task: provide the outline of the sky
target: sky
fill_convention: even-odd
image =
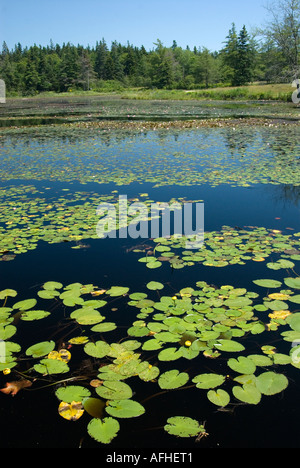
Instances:
[[[5,41],[11,50],[19,41],[23,47],[35,44],[45,46],[49,45],[51,40],[56,44],[70,43],[94,47],[103,37],[109,47],[113,41],[126,45],[128,41],[131,45],[139,47],[143,46],[148,50],[154,49],[158,38],[166,47],[170,47],[175,39],[179,47],[206,47],[212,51],[221,50],[233,22],[239,32],[244,24],[249,32],[265,23],[268,16],[265,7],[267,0],[103,0],[0,0],[0,46]]]

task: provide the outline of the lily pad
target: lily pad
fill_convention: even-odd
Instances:
[[[238,358],[230,358],[227,362],[228,366],[233,370],[239,373],[244,374],[254,374],[256,369],[256,365],[255,365],[254,361],[247,357],[243,356],[239,356]]]
[[[84,307],[76,310],[71,313],[70,317],[78,322],[79,324],[84,325],[93,325],[103,321],[106,318],[101,315],[99,311],[94,309],[90,307]]]
[[[228,393],[224,390],[219,388],[220,389],[214,390],[209,390],[207,394],[208,399],[214,404],[218,406],[223,407],[227,406],[230,401],[230,397]]]
[[[86,388],[82,386],[78,385],[68,385],[70,386],[62,387],[58,388],[55,392],[56,397],[60,400],[70,403],[73,401],[78,401],[82,402],[83,400],[91,395],[91,392]]]
[[[216,348],[220,351],[231,352],[239,352],[244,350],[245,348],[242,344],[238,342],[233,340],[223,339],[219,339],[215,342],[214,343],[214,347]]]
[[[246,403],[251,404],[257,405],[261,400],[261,393],[256,386],[255,386],[251,384],[245,384],[241,387],[242,386],[234,386],[232,390],[234,396],[239,400]]]
[[[193,378],[192,382],[196,383],[196,387],[202,389],[210,389],[215,388],[221,385],[225,380],[225,376],[217,374],[211,373],[203,373],[205,374],[200,374]]]
[[[287,287],[294,289],[300,289],[300,277],[293,278],[289,277],[287,278],[285,278],[284,281]]]
[[[165,431],[172,435],[185,438],[192,437],[196,437],[199,433],[203,431],[203,426],[199,424],[199,422],[189,417],[175,416],[176,417],[171,417],[167,419],[167,423],[164,427]]]
[[[129,289],[128,287],[114,286],[112,287],[106,291],[107,294],[113,297],[120,296],[122,296],[128,293]]]
[[[103,419],[94,418],[90,421],[87,427],[88,432],[91,437],[97,441],[104,444],[109,444],[117,435],[119,431],[120,427],[119,422],[115,419],[111,417],[107,417]]]
[[[146,285],[148,289],[153,290],[160,290],[164,288],[164,285],[162,283],[154,281],[151,281]]]
[[[253,280],[253,283],[259,286],[266,288],[277,288],[281,286],[282,284],[281,282],[277,280],[267,279],[260,279],[258,280]]]
[[[137,417],[145,413],[145,409],[139,402],[132,400],[128,399],[122,400],[111,400],[108,405],[106,409],[107,413],[114,417],[121,418],[128,418]]]
[[[161,374],[158,380],[158,383],[161,389],[172,389],[180,387],[184,385],[188,382],[189,378],[188,374],[184,372],[180,372],[177,370],[172,370],[168,371],[164,372],[166,373]]]
[[[28,299],[20,301],[16,303],[12,306],[14,310],[15,309],[21,310],[23,311],[28,310],[32,308],[36,305],[37,301],[36,299],[32,298],[33,299]]]
[[[131,398],[133,393],[129,385],[123,382],[117,381],[104,381],[102,386],[96,388],[96,391],[98,395],[102,398],[109,400],[115,399],[117,400],[121,400],[129,398]]]
[[[288,380],[285,375],[269,371],[270,372],[265,372],[259,375],[256,380],[256,385],[258,389],[262,394],[267,395],[273,395],[282,392],[288,385]]]
[[[50,312],[49,312],[42,310],[29,310],[23,312],[20,318],[24,321],[30,321],[39,320],[44,318],[50,315]]]
[[[49,290],[61,289],[63,286],[63,284],[59,282],[51,281],[49,281],[45,283],[44,282],[43,287],[44,289]]]
[[[64,361],[58,360],[48,359],[46,358],[41,360],[39,364],[34,364],[34,369],[39,373],[46,375],[65,373],[69,371],[69,369],[68,365]]]
[[[109,354],[110,350],[110,347],[106,342],[102,341],[98,341],[94,343],[90,342],[84,345],[84,351],[89,355],[98,358],[102,358]]]
[[[16,291],[12,289],[5,289],[1,291],[0,292],[0,299],[5,299],[7,297],[15,297],[17,295],[17,291]]]
[[[38,343],[35,344],[26,349],[26,354],[27,356],[31,356],[35,358],[37,358],[48,355],[55,347],[55,342],[51,340],[52,341],[45,341]]]

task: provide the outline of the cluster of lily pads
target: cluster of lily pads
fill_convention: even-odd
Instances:
[[[91,284],[72,283],[66,286],[59,282],[49,281],[43,284],[37,292],[37,298],[16,300],[17,290],[7,289],[0,291],[0,297],[4,302],[0,310],[0,369],[9,379],[14,373],[18,380],[7,384],[1,391],[14,394],[24,387],[28,391],[43,386],[47,378],[58,400],[58,414],[65,419],[76,421],[85,413],[91,417],[86,430],[92,438],[103,444],[108,444],[119,434],[122,419],[136,418],[147,413],[147,404],[135,398],[134,391],[137,379],[144,382],[156,383],[158,394],[183,389],[188,392],[197,389],[205,393],[209,403],[220,409],[240,402],[257,406],[265,396],[278,394],[287,388],[289,380],[279,368],[288,365],[300,368],[298,356],[300,346],[293,346],[287,355],[271,345],[266,344],[258,347],[257,352],[248,351],[246,337],[281,330],[282,340],[289,342],[300,340],[300,314],[295,308],[300,302],[300,280],[298,276],[286,276],[283,281],[268,279],[253,280],[254,284],[263,290],[264,298],[258,293],[229,285],[213,286],[199,280],[194,287],[185,287],[172,296],[162,295],[165,285],[154,280],[147,283],[147,292],[131,292],[127,286],[113,286],[108,289],[102,289]],[[52,340],[33,343],[24,349],[14,340],[20,321],[50,320],[53,306],[66,308],[64,323],[74,331],[66,341]],[[103,338],[117,329],[117,324],[106,319],[102,312],[107,313],[116,299],[137,310],[136,319],[118,341]],[[170,434],[179,437],[193,437],[197,440],[208,435],[204,425],[194,417],[177,415],[162,423],[162,428]],[[90,358],[91,364],[85,375],[77,360],[71,367],[73,347],[81,348],[82,355]],[[203,372],[207,358],[212,363],[220,357],[222,364],[209,372]],[[181,369],[180,362],[196,360],[197,364],[189,371]],[[176,360],[178,369],[173,365]]]
[[[139,261],[150,270],[169,265],[175,270],[188,266],[226,267],[261,261],[276,278],[261,278],[253,281],[254,291],[225,284],[216,286],[200,280],[169,295],[166,285],[155,280],[147,282],[147,291],[130,291],[127,286],[112,286],[106,290],[92,284],[47,282],[40,287],[35,297],[19,298],[16,289],[0,290],[0,370],[7,381],[1,392],[14,395],[23,388],[27,392],[49,385],[58,401],[58,415],[74,422],[84,414],[91,417],[86,430],[92,438],[103,444],[109,444],[120,432],[123,419],[147,417],[147,400],[141,401],[135,391],[136,386],[142,382],[156,388],[151,398],[180,389],[189,392],[201,392],[206,396],[208,404],[221,409],[238,404],[258,405],[266,396],[279,394],[289,385],[284,366],[300,367],[300,312],[300,282],[296,266],[300,258],[300,233],[287,234],[262,227],[234,228],[225,225],[220,231],[205,232],[203,246],[198,249],[187,247],[185,237],[160,237],[147,241],[146,251],[140,245],[133,250],[140,255]],[[28,141],[17,129],[4,135],[0,172],[0,180],[48,180],[50,186],[42,190],[30,185],[1,187],[0,255],[3,261],[13,260],[15,256],[36,248],[40,240],[49,243],[69,242],[73,250],[84,247],[83,241],[97,238],[96,225],[99,219],[96,209],[102,201],[117,205],[117,190],[105,196],[89,190],[85,192],[58,188],[51,182],[109,183],[126,186],[132,182],[150,182],[157,187],[165,185],[199,185],[207,182],[213,186],[223,183],[242,186],[258,183],[299,185],[299,164],[294,152],[298,139],[298,128],[289,127],[276,129],[218,129],[212,135],[206,128],[196,133],[187,131],[182,142],[179,134],[166,132],[133,134],[90,129],[82,138],[78,128],[63,128],[64,137],[55,137],[56,130],[43,129],[36,138],[28,129]],[[194,437],[197,441],[208,434],[196,412],[192,415],[177,415],[158,422],[166,432],[177,437]],[[17,331],[23,327],[44,324],[46,329],[53,317],[60,335],[67,331],[67,338],[19,344]],[[117,301],[137,314],[125,332],[111,317]],[[249,336],[261,336],[256,351],[247,347]],[[127,201],[141,201],[148,206],[152,202],[147,193]],[[271,333],[279,335],[278,347],[269,344]],[[282,352],[282,342],[291,343],[290,353]],[[193,359],[195,366],[186,366]],[[149,151],[153,156],[149,165]],[[87,360],[90,366],[82,367]]]
[[[212,267],[225,267],[229,265],[244,265],[247,261],[266,262],[268,268],[274,270],[294,268],[294,261],[300,261],[300,233],[286,234],[279,230],[269,229],[262,227],[253,227],[235,228],[228,226],[224,226],[220,231],[204,232],[203,237],[203,245],[199,248],[192,247],[188,248],[187,237],[175,235],[167,237],[161,237],[153,239],[152,250],[146,250],[142,245],[138,246],[132,251],[142,255],[138,261],[151,269],[158,268],[167,263],[174,269],[180,269],[187,266],[202,265]],[[283,257],[279,259],[275,258],[279,253]]]
[[[74,192],[66,188],[60,196],[55,195],[49,196],[47,188],[40,190],[31,185],[11,186],[2,189],[1,196],[1,206],[0,211],[1,215],[0,232],[0,260],[5,261],[13,260],[15,256],[36,248],[40,240],[51,244],[65,242],[70,242],[73,249],[83,248],[82,240],[98,238],[96,227],[100,217],[97,213],[97,206],[102,203],[117,204],[116,192],[108,195],[101,195],[91,192]],[[148,204],[147,199],[143,197],[143,203]],[[140,199],[135,197],[135,201]]]
[[[32,130],[27,139],[25,131],[5,131],[2,140],[0,175],[2,181],[9,181],[15,179],[89,183],[127,185],[133,183],[150,183],[157,187],[174,185],[181,186],[197,186],[208,183],[212,186],[218,186],[225,183],[234,186],[249,186],[253,184],[291,184],[298,187],[300,183],[298,160],[296,156],[300,130],[295,126],[268,128],[261,127],[213,129],[201,128],[196,131],[184,130],[184,139],[179,131],[166,129],[158,132],[152,131],[111,131],[104,129],[86,129],[83,135],[77,127],[60,129],[48,127],[39,130],[33,141]],[[151,156],[151,164],[149,164],[149,152]]]

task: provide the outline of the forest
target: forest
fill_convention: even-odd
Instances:
[[[275,83],[288,83],[297,78],[300,37],[300,4],[298,0],[282,0],[277,4],[273,4],[270,10],[271,20],[266,28],[249,33],[244,25],[240,31],[233,22],[220,51],[213,51],[201,46],[181,48],[174,39],[171,45],[165,45],[158,39],[151,50],[146,50],[144,46],[137,47],[129,43],[123,44],[114,41],[109,45],[103,37],[92,46],[75,45],[71,43],[55,44],[51,39],[48,46],[35,45],[27,47],[18,42],[11,51],[4,41],[0,57],[0,76],[5,82],[8,95],[33,95],[44,92],[54,92],[59,93],[74,90],[97,90],[117,91],[124,88],[137,87],[163,89],[202,89],[221,86],[243,86],[252,82]]]

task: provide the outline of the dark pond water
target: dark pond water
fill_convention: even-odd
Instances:
[[[270,234],[279,231],[285,239],[300,232],[300,175],[299,128],[295,126],[272,126],[217,129],[142,131],[77,130],[50,127],[2,131],[1,139],[1,233],[0,291],[10,287],[18,292],[18,300],[34,297],[46,281],[56,281],[66,285],[77,282],[108,289],[112,286],[127,286],[130,293],[145,292],[151,300],[158,301],[157,291],[148,291],[147,284],[151,281],[161,282],[165,287],[159,294],[171,297],[183,288],[192,287],[200,280],[217,289],[226,284],[257,293],[260,303],[270,291],[261,288],[252,282],[263,277],[282,281],[288,276],[299,275],[299,259],[293,269],[272,270],[266,266],[281,257],[282,251],[273,251],[261,261],[230,262],[222,267],[208,266],[199,261],[178,269],[165,262],[157,269],[148,269],[139,259],[145,253],[134,251],[133,246],[143,243],[153,248],[154,242],[150,239],[113,238],[99,239],[95,234],[97,207],[104,199],[115,203],[119,195],[126,195],[129,200],[168,202],[173,199],[204,203],[204,230],[215,238],[224,234],[223,227],[228,226],[236,235],[262,227]],[[204,448],[299,448],[299,369],[292,365],[267,366],[258,371],[271,370],[285,375],[290,383],[283,391],[270,396],[264,394],[259,404],[247,404],[231,397],[231,403],[221,408],[209,401],[205,391],[192,386],[162,392],[156,381],[130,380],[134,399],[144,405],[145,413],[138,417],[120,419],[120,430],[109,446],[97,442],[86,433],[91,416],[85,413],[78,421],[67,421],[58,414],[58,400],[54,392],[64,379],[86,371],[82,364],[91,357],[84,354],[81,347],[72,346],[71,373],[51,376],[49,385],[49,376],[37,376],[38,383],[14,396],[0,393],[0,412],[3,425],[0,446],[6,448],[100,448],[110,451],[126,448],[137,452],[142,449],[197,450]],[[19,343],[24,351],[34,343],[52,339],[58,343],[75,333],[68,318],[73,308],[50,305],[46,300],[40,307],[51,309],[51,316],[33,322],[19,321],[12,341]],[[158,350],[144,354],[163,373],[171,369],[177,369],[192,376],[204,373],[234,374],[227,366],[227,359],[237,357],[236,353],[223,353],[214,360],[200,355],[194,359],[181,359],[173,362],[158,360]],[[105,311],[106,321],[116,323],[117,329],[100,335],[110,344],[125,338],[140,311],[128,304],[128,296],[115,299]],[[290,355],[291,343],[282,339],[281,332],[290,329],[285,323],[272,332],[266,330],[258,334],[247,333],[242,338],[247,354],[262,354],[261,345],[275,346],[280,354]],[[204,423],[209,436],[195,443],[195,437],[183,438],[168,434],[163,428],[168,417],[185,416]],[[26,368],[21,358],[11,374],[0,376],[1,388],[7,381],[19,379]],[[269,312],[258,313],[259,320],[267,323]],[[90,333],[90,326],[81,326],[82,335]],[[221,387],[230,393],[230,379]],[[297,303],[290,305],[291,312],[297,313]],[[6,305],[13,304],[16,298],[9,298]]]

